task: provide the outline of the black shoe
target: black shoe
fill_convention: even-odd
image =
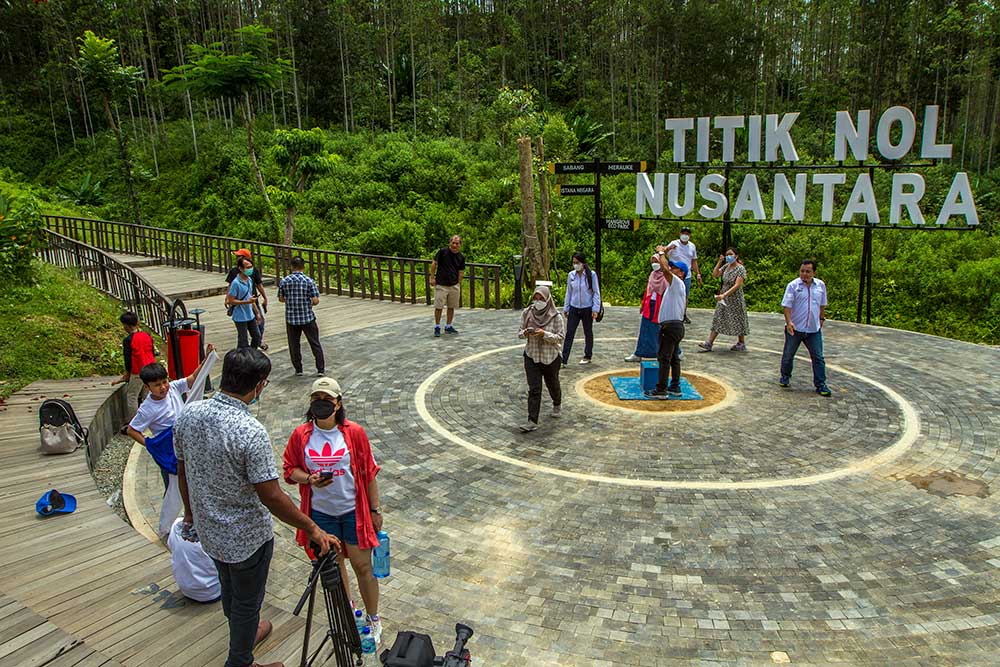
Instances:
[[[668,400],[669,398],[668,392],[665,390],[659,391],[661,390],[648,390],[643,392],[645,397],[658,400]]]
[[[779,380],[779,386],[783,388],[788,388],[790,385],[790,380],[789,378],[781,377]]]
[[[824,386],[816,390],[819,395],[825,397],[830,397],[832,394],[831,390],[828,387]]]
[[[675,388],[672,387],[667,389],[668,395],[674,397],[682,397],[682,392],[679,387]]]
[[[302,377],[304,374],[302,370],[296,370],[294,374],[298,377]]]
[[[441,331],[439,326],[435,326],[434,331],[434,337],[440,337],[441,335]]]
[[[447,334],[458,334],[459,332],[452,326],[449,325],[445,327],[444,332]]]

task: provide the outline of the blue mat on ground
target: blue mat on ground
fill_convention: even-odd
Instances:
[[[631,377],[611,376],[610,381],[617,395],[620,400],[660,400],[647,397],[643,394],[640,384],[640,378],[636,377]],[[683,396],[679,397],[670,396],[669,400],[703,400],[703,398],[694,387],[682,376],[680,383]]]

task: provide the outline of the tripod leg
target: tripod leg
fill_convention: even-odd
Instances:
[[[306,620],[305,631],[300,663],[300,667],[306,667],[311,628],[315,601],[316,589],[314,584],[310,593]]]

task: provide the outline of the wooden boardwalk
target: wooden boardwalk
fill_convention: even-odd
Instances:
[[[168,553],[161,544],[150,542],[115,515],[99,492],[89,470],[83,449],[66,456],[41,456],[38,449],[37,407],[47,396],[70,400],[84,426],[105,422],[123,398],[109,383],[110,377],[75,380],[52,380],[33,383],[0,405],[0,468],[4,480],[0,495],[0,667],[149,665],[186,667],[224,663],[229,630],[219,604],[203,605],[186,600],[175,590]],[[235,346],[237,332],[225,312],[220,292],[225,288],[224,275],[164,266],[140,257],[116,256],[121,261],[131,264],[165,293],[184,300],[189,310],[203,308],[208,340],[224,351]],[[321,335],[429,314],[428,307],[322,295],[317,312]],[[274,622],[274,633],[256,650],[257,661],[297,664],[304,621],[266,602],[261,616]],[[42,519],[34,510],[34,502],[51,487],[77,497],[77,512]],[[267,338],[272,356],[286,349],[282,310],[273,285],[267,290],[271,300]],[[306,371],[312,360],[307,345],[303,342]],[[335,362],[336,351],[327,350],[328,366]]]

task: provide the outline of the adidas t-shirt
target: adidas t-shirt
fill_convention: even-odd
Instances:
[[[311,497],[311,508],[325,514],[332,516],[341,516],[356,509],[356,492],[355,481],[350,467],[351,457],[345,440],[339,429],[324,430],[315,425],[305,449],[305,463],[310,474],[327,471],[333,471],[332,484],[321,488],[313,486]]]

